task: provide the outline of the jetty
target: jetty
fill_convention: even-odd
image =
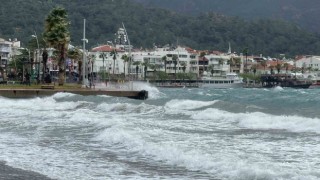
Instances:
[[[124,97],[134,99],[142,100],[146,100],[148,97],[148,91],[144,90],[139,91],[131,90],[117,90],[103,89],[95,88],[97,89],[89,88],[79,88],[61,87],[55,88],[55,86],[51,85],[42,85],[38,86],[32,87],[27,86],[23,86],[15,87],[14,86],[8,87],[2,86],[0,89],[0,96],[8,98],[29,98],[40,97],[51,96],[57,93],[70,93],[84,96],[107,95],[107,96]]]

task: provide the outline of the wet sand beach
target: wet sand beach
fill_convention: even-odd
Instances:
[[[51,180],[51,179],[44,175],[34,172],[11,167],[7,165],[3,162],[0,162],[0,180]]]

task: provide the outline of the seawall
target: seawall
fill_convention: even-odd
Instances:
[[[125,97],[135,99],[144,100],[148,98],[148,91],[143,90],[141,91],[130,91],[110,90],[104,90],[84,89],[15,89],[11,88],[13,89],[0,89],[0,96],[6,97],[9,98],[26,98],[41,97],[54,95],[56,93],[62,92],[76,94],[86,96],[100,95],[104,95],[120,97]]]

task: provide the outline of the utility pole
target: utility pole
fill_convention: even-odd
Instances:
[[[89,42],[88,41],[85,37],[85,25],[86,21],[84,18],[83,34],[83,40],[82,38],[83,44],[83,56],[82,69],[83,73],[82,71],[82,86],[83,88],[86,87],[86,53],[85,44]]]
[[[35,34],[31,36],[35,38],[36,38],[37,45],[38,49],[36,51],[36,60],[38,64],[37,77],[37,83],[41,82],[40,81],[40,61],[39,57],[40,51],[38,39],[36,32],[36,31],[34,31]],[[39,55],[38,53],[39,50]]]

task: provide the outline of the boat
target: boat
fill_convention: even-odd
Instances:
[[[265,75],[261,75],[261,81],[262,87],[266,88],[270,88],[278,86],[283,87],[297,88],[301,88],[305,89],[310,87],[312,85],[312,81],[308,79],[298,77],[293,74],[263,74]]]
[[[164,88],[198,88],[199,86],[199,82],[198,84],[197,80],[157,80],[153,81],[149,81],[157,87]]]
[[[311,80],[312,84],[310,87],[311,88],[320,88],[320,74],[318,73],[315,73],[311,74],[307,74],[307,78]]]
[[[205,76],[198,80],[200,87],[207,88],[242,88],[244,83],[242,78],[237,75],[239,74],[233,73],[229,73],[224,76],[212,77]]]

